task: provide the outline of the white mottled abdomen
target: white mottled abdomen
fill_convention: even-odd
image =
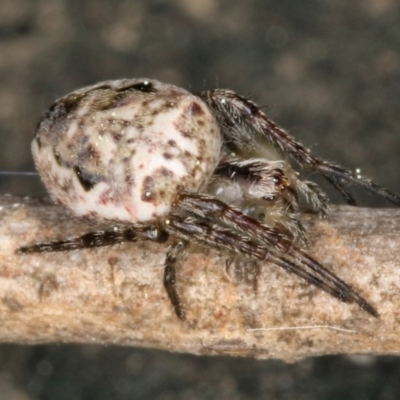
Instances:
[[[221,144],[220,132],[216,121],[201,99],[178,87],[152,80],[135,79],[104,82],[72,93],[58,100],[44,115],[38,127],[32,144],[35,163],[43,181],[53,199],[65,205],[76,215],[97,219],[131,223],[151,221],[168,214],[175,197],[180,190],[197,191],[206,185],[218,162]]]

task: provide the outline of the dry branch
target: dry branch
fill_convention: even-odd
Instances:
[[[262,265],[257,280],[252,279],[251,271],[243,274],[226,265],[227,256],[211,250],[193,249],[182,262],[178,272],[178,287],[188,316],[184,323],[176,318],[162,286],[163,263],[166,247],[150,243],[128,244],[99,249],[47,254],[15,255],[15,249],[21,245],[88,232],[90,227],[72,219],[60,208],[44,201],[3,196],[0,200],[1,223],[0,286],[0,342],[27,343],[98,343],[143,346],[180,352],[250,356],[260,358],[276,358],[291,361],[308,356],[339,353],[354,354],[400,354],[400,237],[400,211],[396,209],[369,209],[346,207],[334,207],[329,217],[305,216],[310,236],[310,253],[355,288],[377,308],[381,315],[377,320],[355,306],[342,303],[268,263]]]

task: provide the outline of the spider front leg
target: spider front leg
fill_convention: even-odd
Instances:
[[[229,90],[218,89],[203,92],[199,95],[210,107],[219,123],[227,146],[234,152],[249,154],[262,154],[265,149],[265,140],[285,154],[289,155],[303,167],[319,172],[339,191],[347,202],[352,205],[356,204],[355,200],[346,188],[345,184],[355,184],[377,194],[396,205],[400,205],[400,197],[373,182],[339,166],[316,157],[300,143],[266,116],[255,103]]]
[[[217,199],[199,194],[181,193],[178,199],[166,229],[176,236],[186,239],[191,237],[195,241],[216,248],[224,248],[239,254],[244,254],[254,259],[263,260],[268,260],[284,269],[301,277],[310,283],[344,302],[355,303],[372,315],[377,317],[378,313],[370,304],[347,284],[297,247],[276,229],[268,227]],[[182,217],[185,213],[190,216]]]
[[[208,192],[221,200],[239,207],[246,214],[258,220],[263,221],[269,226],[276,228],[284,233],[295,242],[303,245],[307,243],[306,233],[300,217],[297,192],[290,178],[286,173],[287,165],[284,161],[270,161],[263,159],[254,159],[244,160],[228,158],[219,164],[214,173],[214,180],[208,187]]]

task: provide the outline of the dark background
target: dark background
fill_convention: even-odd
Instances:
[[[194,90],[217,87],[229,87],[240,93],[254,95],[260,105],[269,106],[268,114],[320,155],[362,172],[398,193],[400,189],[400,3],[396,0],[356,0],[351,2],[328,0],[241,0],[141,0],[137,1],[93,0],[0,0],[0,170],[33,170],[30,152],[30,142],[35,125],[41,114],[54,99],[75,89],[101,80],[125,77],[149,77],[169,82]],[[259,361],[248,359],[194,357],[140,349],[85,346],[47,346],[25,347],[4,344],[0,349],[0,399],[100,399],[266,399],[400,399],[400,362],[395,358],[367,358],[323,357],[289,365],[276,361]],[[32,195],[45,194],[37,178],[8,177],[0,182],[2,193]],[[360,204],[374,206],[386,204],[364,192],[356,192]],[[332,195],[333,202],[341,201],[337,195]]]

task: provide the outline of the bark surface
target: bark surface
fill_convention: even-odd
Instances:
[[[198,354],[248,356],[259,358],[276,358],[291,362],[307,356],[334,354],[400,354],[400,209],[371,209],[342,206],[333,208],[330,215],[323,219],[313,215],[304,216],[310,239],[309,254],[350,284],[378,310],[380,317],[374,318],[356,306],[342,303],[298,278],[266,262],[261,264],[256,278],[256,269],[234,267],[227,262],[228,256],[213,250],[192,247],[179,266],[177,283],[187,315],[186,321],[180,321],[175,315],[163,287],[163,265],[167,246],[150,243],[133,244],[129,243],[96,249],[44,254],[16,255],[15,251],[19,246],[78,235],[93,230],[91,226],[75,220],[62,208],[43,200],[2,196],[0,200],[1,225],[0,242],[0,342],[27,344],[48,343],[98,343],[148,347]]]

